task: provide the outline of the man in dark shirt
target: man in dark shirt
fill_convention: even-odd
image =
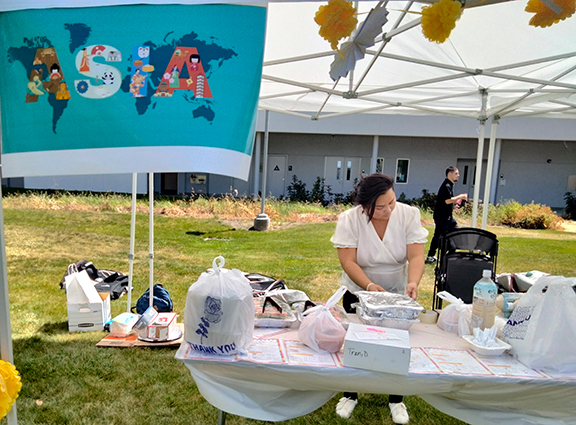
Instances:
[[[454,196],[453,191],[454,183],[459,179],[459,170],[453,166],[449,166],[446,170],[446,178],[440,187],[438,191],[436,203],[433,214],[435,225],[435,230],[426,260],[427,263],[432,263],[438,261],[435,256],[439,243],[439,237],[458,228],[456,220],[452,217],[453,208],[454,204],[468,199],[466,193]]]

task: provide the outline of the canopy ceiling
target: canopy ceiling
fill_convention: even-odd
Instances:
[[[335,55],[328,42],[318,35],[318,26],[313,19],[320,3],[270,3],[268,20],[265,56],[259,108],[315,119],[358,113],[415,114],[452,115],[472,118],[522,116],[536,116],[576,118],[576,51],[573,42],[576,38],[576,16],[546,28],[536,28],[527,24],[532,15],[524,11],[525,0],[493,4],[483,3],[478,7],[466,8],[446,43],[437,44],[426,39],[419,24],[420,15],[408,13],[402,18],[402,10],[420,11],[424,4],[395,1],[381,3],[389,10],[388,21],[383,28],[384,34],[391,34],[394,28],[411,28],[393,37],[386,43],[379,41],[367,50],[365,58],[357,62],[355,70],[336,83],[329,77],[330,67]],[[359,2],[360,14],[380,5],[375,2]],[[482,112],[482,91],[486,93],[486,114]],[[366,18],[365,14],[359,16],[360,23]]]

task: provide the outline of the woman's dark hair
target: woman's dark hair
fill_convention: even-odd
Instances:
[[[362,206],[368,216],[368,221],[370,221],[374,215],[375,205],[378,198],[394,187],[394,179],[390,176],[379,173],[375,173],[365,177],[356,185],[354,195],[355,203]]]

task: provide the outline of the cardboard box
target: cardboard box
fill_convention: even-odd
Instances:
[[[343,365],[349,367],[385,372],[394,374],[407,375],[409,370],[411,348],[408,330],[395,329],[352,323],[350,323],[346,336],[344,347]]]
[[[172,330],[176,325],[176,321],[177,313],[158,313],[158,314],[153,321],[147,328],[147,338],[153,340],[164,341],[168,340],[171,334]]]
[[[101,330],[105,329],[103,325],[111,319],[110,301],[110,297],[109,293],[98,293],[94,286],[94,282],[91,280],[86,271],[83,271],[78,273],[74,273],[66,277],[65,282],[66,286],[67,300],[68,324],[70,332]]]

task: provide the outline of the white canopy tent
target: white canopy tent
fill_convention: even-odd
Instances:
[[[447,42],[441,45],[425,40],[420,29],[419,15],[401,12],[404,10],[421,10],[422,3],[393,1],[384,3],[358,2],[359,12],[366,12],[375,7],[387,7],[390,11],[383,35],[349,74],[335,82],[329,76],[330,66],[335,54],[318,34],[318,27],[313,20],[314,14],[321,3],[281,2],[269,4],[268,31],[259,107],[264,110],[283,113],[310,120],[336,119],[340,116],[359,113],[386,114],[448,115],[479,119],[480,125],[478,156],[480,162],[483,150],[485,122],[492,120],[488,166],[492,167],[497,124],[500,119],[519,116],[531,116],[576,119],[576,51],[572,45],[576,35],[576,27],[574,17],[545,29],[528,26],[530,15],[524,12],[525,0],[495,4],[489,0],[483,2],[471,0]],[[2,359],[13,362],[3,224],[3,217],[0,210],[0,344]],[[99,1],[83,0],[74,3],[75,7],[98,4],[173,3],[213,3],[218,1]],[[16,424],[16,408],[8,414],[8,425]],[[21,7],[26,1],[7,0],[7,6]],[[477,166],[476,179],[480,178],[481,166]],[[485,193],[489,193],[489,169]]]
[[[423,36],[418,13],[424,4],[413,2],[357,2],[360,26],[370,10],[385,7],[389,10],[388,20],[374,46],[366,50],[366,55],[346,77],[333,82],[329,73],[336,54],[318,34],[318,25],[312,20],[319,3],[274,3],[269,5],[268,30],[259,108],[313,120],[337,119],[345,115],[358,114],[445,115],[477,119],[480,124],[476,173],[477,182],[481,177],[486,121],[491,120],[490,140],[484,199],[489,199],[498,121],[503,118],[528,116],[559,118],[576,118],[576,52],[570,42],[576,35],[576,21],[568,19],[547,28],[537,28],[527,25],[532,15],[524,11],[526,1],[515,1],[498,3],[467,1],[467,7],[447,41],[441,45],[431,42]],[[472,226],[476,226],[478,202],[475,202]],[[482,228],[486,227],[488,209],[483,209]],[[477,184],[473,198],[481,199]]]

